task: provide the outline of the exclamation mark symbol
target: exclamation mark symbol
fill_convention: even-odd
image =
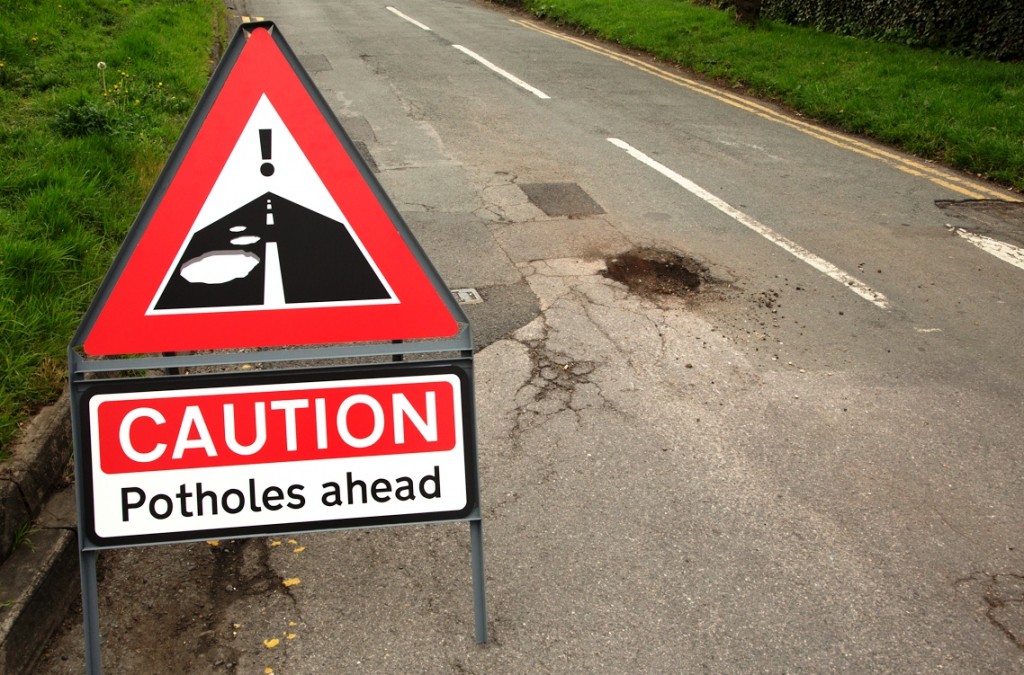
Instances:
[[[260,167],[261,174],[267,177],[272,176],[275,170],[273,164],[270,163],[272,150],[271,149],[271,129],[259,129],[262,160],[265,160]]]

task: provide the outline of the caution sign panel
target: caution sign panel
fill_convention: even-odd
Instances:
[[[133,383],[134,390],[125,392],[125,382],[101,379],[86,384],[79,406],[87,443],[85,524],[94,543],[105,545],[167,541],[464,518],[474,509],[476,490],[469,361],[455,363],[375,366],[371,369],[337,369],[311,374],[280,371],[181,378],[155,378]]]
[[[446,338],[454,337],[465,319],[450,293],[274,25],[257,24],[241,28],[143,209],[74,340],[91,356]]]

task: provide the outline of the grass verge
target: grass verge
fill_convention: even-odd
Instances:
[[[561,22],[632,48],[636,48],[724,82],[749,87],[752,92],[854,133],[863,134],[927,158],[1024,190],[1024,63],[1001,63],[825,33],[764,20],[755,31],[735,24],[732,13],[694,5],[684,0],[525,0],[524,7],[539,17]]]
[[[56,398],[66,378],[66,347],[73,332],[212,72],[211,47],[226,36],[217,34],[225,12],[221,0],[0,0],[0,233],[0,459],[6,458],[8,446],[20,424],[40,406]]]

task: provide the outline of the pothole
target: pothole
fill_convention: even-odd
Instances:
[[[935,205],[941,209],[956,213],[967,213],[988,215],[994,218],[1017,224],[1024,224],[1024,202],[992,199],[970,199],[956,200],[940,199],[935,201]]]
[[[605,276],[624,284],[633,292],[646,297],[663,295],[684,296],[693,296],[716,282],[705,266],[693,258],[666,251],[650,248],[638,248],[606,259],[606,267]]]
[[[936,200],[935,205],[950,215],[960,220],[964,228],[972,233],[996,238],[1018,246],[1024,246],[1024,202],[1018,202],[999,200]]]

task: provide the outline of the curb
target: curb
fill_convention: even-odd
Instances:
[[[0,468],[0,551],[4,555],[0,564],[0,671],[14,674],[27,673],[63,619],[70,604],[77,597],[76,582],[78,575],[75,493],[69,475],[72,450],[69,397],[66,391],[56,403],[46,408],[29,423],[14,446],[11,461]],[[24,532],[30,523],[33,529]]]
[[[23,428],[12,448],[10,461],[0,466],[0,562],[6,560],[20,528],[36,519],[43,509],[44,504],[68,468],[72,453],[69,394],[66,390],[56,403],[45,408]]]

